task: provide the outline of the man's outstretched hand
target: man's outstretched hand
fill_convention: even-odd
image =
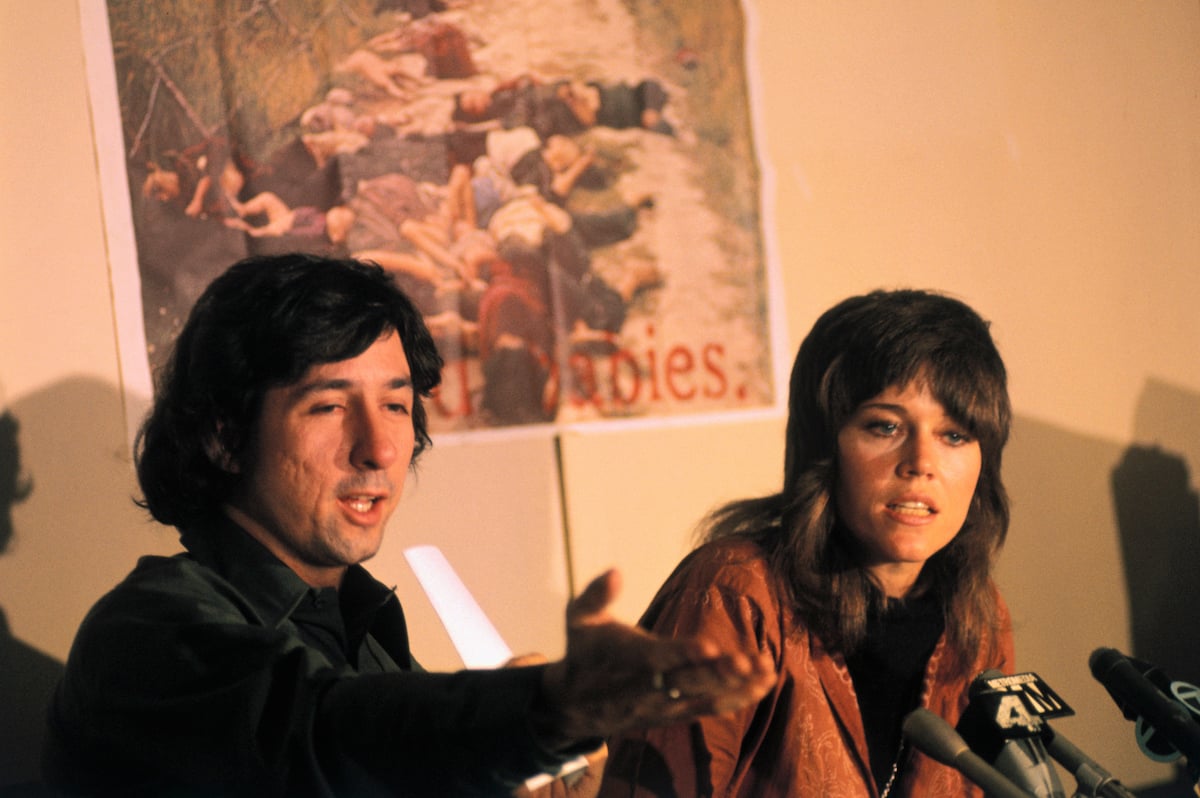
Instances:
[[[721,651],[711,641],[664,639],[616,620],[608,610],[620,587],[620,575],[612,569],[591,582],[579,596],[568,605],[566,657],[547,666],[544,676],[539,726],[553,738],[569,741],[610,735],[634,729],[671,724],[706,715],[727,713],[761,700],[776,679],[769,656],[735,651]]]

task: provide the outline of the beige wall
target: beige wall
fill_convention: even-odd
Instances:
[[[964,298],[989,318],[1010,370],[1018,422],[1005,466],[1015,517],[999,576],[1017,621],[1018,668],[1039,671],[1079,713],[1055,725],[1129,784],[1147,783],[1166,774],[1135,751],[1131,729],[1087,671],[1087,656],[1098,645],[1130,650],[1132,606],[1195,561],[1174,553],[1194,551],[1196,477],[1200,464],[1200,108],[1200,9],[1193,1],[844,3],[755,0],[750,62],[757,75],[758,129],[770,182],[768,238],[781,267],[788,350],[792,352],[818,312],[846,295],[879,286],[938,287]],[[65,657],[74,628],[92,601],[128,570],[138,553],[174,550],[174,536],[145,523],[127,500],[132,492],[104,231],[76,0],[0,2],[0,392],[21,424],[22,460],[35,481],[34,494],[14,510],[16,540],[0,562],[0,603],[16,636],[59,658]],[[374,568],[396,582],[413,618],[416,646],[432,666],[454,667],[453,655],[398,555],[403,545],[441,542],[516,650],[560,648],[559,618],[568,580],[554,447],[542,439],[435,446]],[[627,574],[621,612],[632,621],[687,545],[691,524],[721,499],[774,489],[781,467],[781,418],[564,435],[562,443],[570,553],[579,580],[615,563]],[[1112,484],[1113,470],[1133,444],[1150,445],[1187,466],[1183,521],[1160,547],[1162,566],[1128,589]]]

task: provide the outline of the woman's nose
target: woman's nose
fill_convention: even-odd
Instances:
[[[936,468],[936,448],[932,436],[920,433],[915,433],[906,441],[902,450],[900,462],[897,469],[899,474],[906,477],[922,477],[932,475]]]

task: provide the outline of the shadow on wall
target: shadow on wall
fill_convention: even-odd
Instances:
[[[1200,580],[1196,576],[1196,566],[1200,561],[1200,501],[1195,483],[1200,469],[1200,436],[1195,425],[1200,416],[1200,395],[1160,382],[1148,382],[1139,401],[1134,437],[1140,443],[1130,447],[1112,473],[1112,485],[1130,599],[1133,656],[1158,666],[1174,679],[1200,684],[1200,636],[1196,632],[1200,602]]]
[[[1200,635],[1196,635],[1197,609],[1200,605],[1200,584],[1194,568],[1200,561],[1200,507],[1197,494],[1190,484],[1188,464],[1180,457],[1156,447],[1130,447],[1112,473],[1113,491],[1130,600],[1132,639],[1132,655],[1160,667],[1173,678],[1200,684]]]
[[[62,663],[12,635],[2,607],[0,607],[0,718],[0,786],[32,782],[38,778],[37,762],[43,736],[45,705],[63,669]],[[31,496],[33,480],[21,467],[18,420],[8,410],[0,414],[0,555],[5,554],[14,535],[13,506]]]
[[[25,499],[11,507],[12,536],[0,562],[0,602],[13,635],[20,638],[25,653],[41,653],[42,663],[65,660],[74,634],[88,609],[131,570],[140,555],[178,551],[178,539],[174,531],[149,522],[132,500],[136,490],[120,392],[116,386],[97,379],[73,376],[17,398],[9,394],[8,411],[19,423],[19,457],[17,485],[33,483]],[[21,770],[9,775],[10,757],[40,748],[42,708],[33,708],[37,718],[10,722],[10,695],[15,688],[16,665],[4,664],[0,686],[0,785],[21,776],[31,765],[22,758]],[[20,699],[34,702],[34,687]]]
[[[1038,672],[1077,713],[1052,725],[1141,796],[1163,798],[1196,794],[1181,790],[1178,769],[1151,760],[1138,749],[1134,724],[1124,718],[1117,705],[1090,672],[1087,660],[1097,647],[1112,647],[1138,656],[1134,643],[1142,623],[1138,609],[1143,585],[1152,585],[1177,569],[1170,557],[1160,555],[1136,574],[1129,572],[1127,549],[1141,533],[1124,528],[1114,507],[1114,474],[1127,455],[1126,447],[1106,438],[1083,434],[1019,415],[1004,460],[1004,479],[1012,500],[1012,524],[996,576],[1012,611],[1016,636],[1016,670]],[[1180,415],[1161,423],[1163,448],[1180,449],[1182,437],[1193,433]],[[1064,788],[1075,781],[1062,771]]]
[[[1200,605],[1200,581],[1195,574],[1196,563],[1200,563],[1200,499],[1196,487],[1196,476],[1200,471],[1200,435],[1196,434],[1195,420],[1200,418],[1200,395],[1157,381],[1149,381],[1141,394],[1135,420],[1134,438],[1138,443],[1128,448],[1112,471],[1112,490],[1129,600],[1132,656],[1160,668],[1168,678],[1200,685],[1200,635],[1196,635],[1197,609]],[[1183,768],[1177,766],[1177,783],[1142,793],[1145,798],[1171,798],[1194,795]]]

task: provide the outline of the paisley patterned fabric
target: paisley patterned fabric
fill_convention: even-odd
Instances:
[[[723,646],[770,653],[780,677],[773,689],[755,708],[686,725],[667,727],[612,740],[600,798],[656,798],[706,796],[849,798],[878,798],[881,789],[871,779],[865,734],[852,681],[842,656],[826,651],[820,640],[803,628],[796,630],[791,611],[782,606],[768,579],[766,563],[756,545],[742,541],[722,541],[704,545],[685,559],[661,589],[641,621],[656,633],[679,637],[703,635]],[[913,751],[902,749],[898,775],[888,798],[981,798],[982,792],[954,770]],[[969,679],[949,677],[945,668],[946,643],[943,636],[926,666],[921,704],[955,725],[966,704]],[[993,668],[1013,672],[1013,643],[1008,610],[996,592],[1002,623],[992,659],[980,658],[970,672]]]

